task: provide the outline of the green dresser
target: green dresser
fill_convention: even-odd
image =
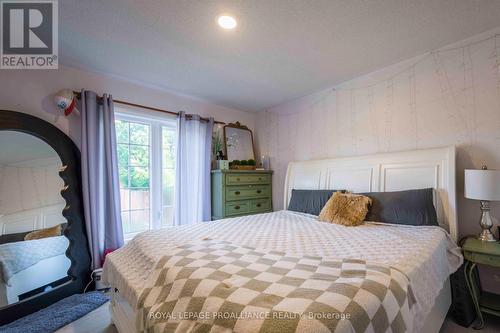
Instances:
[[[272,212],[272,171],[267,170],[257,171],[227,170],[213,170],[211,176],[212,208],[212,220],[223,219],[221,218],[240,216],[268,212]]]

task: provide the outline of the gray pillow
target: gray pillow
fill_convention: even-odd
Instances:
[[[433,188],[422,189],[392,192],[381,192],[359,193],[372,198],[372,204],[365,219],[367,221],[383,222],[393,224],[420,226],[438,226],[438,222],[436,212],[433,203]]]
[[[22,233],[17,233],[0,235],[0,244],[4,244],[8,243],[24,241],[24,237],[30,232],[20,232]]]
[[[293,211],[315,215],[319,215],[321,210],[326,203],[330,198],[334,192],[339,190],[302,190],[292,189],[292,193],[288,208],[288,210]]]

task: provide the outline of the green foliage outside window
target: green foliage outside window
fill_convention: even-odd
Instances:
[[[150,181],[149,162],[149,126],[144,124],[131,123],[123,121],[116,121],[117,152],[118,158],[120,183],[122,188],[149,188]]]

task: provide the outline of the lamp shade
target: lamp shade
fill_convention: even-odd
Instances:
[[[465,169],[465,197],[471,199],[490,201],[500,201],[500,170],[479,170]]]

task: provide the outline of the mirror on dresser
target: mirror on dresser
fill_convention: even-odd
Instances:
[[[65,297],[82,291],[87,282],[90,268],[90,260],[81,206],[80,167],[79,151],[70,139],[56,127],[40,119],[21,113],[0,110],[0,325],[4,324],[47,306]]]
[[[229,162],[238,161],[242,161],[255,160],[255,152],[253,142],[253,135],[251,130],[246,126],[242,125],[238,122],[228,124],[223,127],[223,131],[225,147],[225,154]]]

